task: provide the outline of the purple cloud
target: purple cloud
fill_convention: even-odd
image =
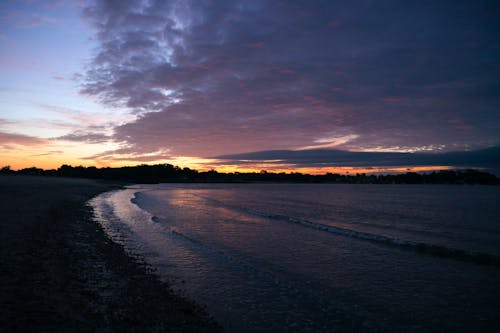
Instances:
[[[31,136],[21,134],[2,132],[0,132],[0,146],[3,147],[13,144],[25,146],[39,146],[48,143],[48,140]]]
[[[90,132],[83,130],[77,130],[72,133],[66,134],[66,135],[55,138],[56,140],[71,141],[77,142],[96,143],[101,143],[106,142],[110,140],[110,136],[100,133],[94,132]]]
[[[489,147],[498,144],[500,71],[498,43],[500,12],[494,3],[483,1],[472,3],[468,1],[398,3],[387,1],[361,1],[357,3],[338,1],[312,2],[224,1],[210,2],[188,1],[94,1],[84,9],[84,15],[95,27],[99,47],[86,73],[82,93],[99,97],[104,104],[126,107],[138,115],[135,121],[114,128],[114,138],[136,153],[167,150],[174,156],[209,156],[261,150],[313,148],[318,145],[354,150],[398,150],[418,150],[427,147],[454,150]]]

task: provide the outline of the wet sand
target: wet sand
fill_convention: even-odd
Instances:
[[[147,267],[126,254],[121,246],[109,240],[99,225],[92,220],[92,213],[84,203],[96,194],[122,186],[117,184],[80,179],[0,175],[0,182],[0,310],[0,330],[8,332],[92,332],[96,331],[103,332],[211,332],[220,331],[219,326],[198,307],[180,296],[173,294],[167,285],[156,278]]]

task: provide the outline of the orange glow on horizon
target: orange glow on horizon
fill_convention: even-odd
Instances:
[[[47,155],[45,156],[41,156],[26,158],[18,156],[14,156],[10,158],[7,156],[3,156],[1,162],[0,167],[9,166],[13,170],[17,170],[34,167],[39,168],[46,170],[59,168],[61,165],[65,164],[75,166],[79,166],[79,165],[87,167],[91,166],[96,164],[91,161],[83,161],[77,158],[70,158],[66,156],[59,156]]]
[[[16,154],[12,154],[3,157],[0,167],[9,166],[14,170],[19,170],[25,168],[35,167],[45,169],[56,169],[65,164],[73,166],[79,166],[114,167],[135,166],[143,164],[171,164],[182,168],[186,167],[197,170],[201,172],[205,171],[214,170],[221,173],[258,173],[262,171],[277,173],[297,173],[319,175],[330,173],[345,175],[352,175],[364,173],[369,174],[392,173],[421,172],[427,172],[456,169],[451,166],[439,166],[430,165],[422,166],[358,167],[342,166],[334,167],[303,167],[283,164],[279,165],[265,164],[259,164],[229,165],[217,164],[212,160],[205,161],[196,157],[192,162],[187,158],[183,158],[178,160],[161,160],[148,162],[118,161],[84,160],[67,156],[60,156],[54,155],[22,157]]]
[[[275,173],[298,173],[316,175],[323,175],[328,173],[346,175],[352,175],[364,173],[368,174],[383,173],[395,173],[418,172],[427,172],[456,169],[451,166],[408,166],[386,167],[351,167],[347,166],[339,167],[298,167],[294,166],[270,167],[264,168],[260,167],[240,166],[233,166],[221,166],[213,168],[206,168],[198,170],[200,171],[207,171],[211,169],[214,169],[219,172],[228,173],[234,173],[238,172],[242,173],[253,172],[257,173],[263,171]]]
[[[215,170],[221,173],[258,173],[264,170],[273,173],[297,173],[319,175],[329,173],[347,175],[353,175],[359,173],[371,174],[390,173],[426,172],[455,169],[451,166],[432,165],[418,166],[379,166],[369,167],[335,166],[305,167],[273,161],[264,161],[259,163],[227,164],[219,160],[185,156],[174,157],[170,159],[161,159],[144,162],[126,158],[113,160],[105,159],[85,159],[71,156],[89,154],[81,147],[63,147],[68,149],[72,149],[71,153],[55,153],[49,149],[57,148],[53,146],[44,149],[40,147],[16,147],[20,149],[4,149],[0,151],[3,156],[0,163],[0,167],[9,166],[14,170],[35,167],[45,169],[56,169],[65,164],[75,166],[117,167],[130,166],[135,166],[143,164],[170,164],[182,168],[187,167],[201,172],[211,170]]]

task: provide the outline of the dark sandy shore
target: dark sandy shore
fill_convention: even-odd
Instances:
[[[18,176],[0,176],[0,328],[4,332],[163,332],[212,332],[221,330],[200,308],[179,296],[173,294],[165,283],[161,282],[144,266],[125,254],[122,247],[110,241],[96,222],[92,221],[90,209],[84,205],[87,200],[99,193],[119,187],[115,184],[79,179]]]

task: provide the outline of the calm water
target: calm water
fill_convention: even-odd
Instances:
[[[482,265],[450,256],[438,257],[418,252],[419,243],[438,246],[445,255],[459,249],[468,254],[482,254],[495,258],[500,257],[500,187],[476,186],[345,185],[261,184],[188,185],[165,184],[137,186],[102,194],[91,201],[97,219],[114,240],[123,244],[132,255],[138,256],[157,269],[158,274],[173,286],[204,307],[229,331],[246,332],[306,331],[317,332],[344,331],[481,331],[500,330],[500,267]]]

